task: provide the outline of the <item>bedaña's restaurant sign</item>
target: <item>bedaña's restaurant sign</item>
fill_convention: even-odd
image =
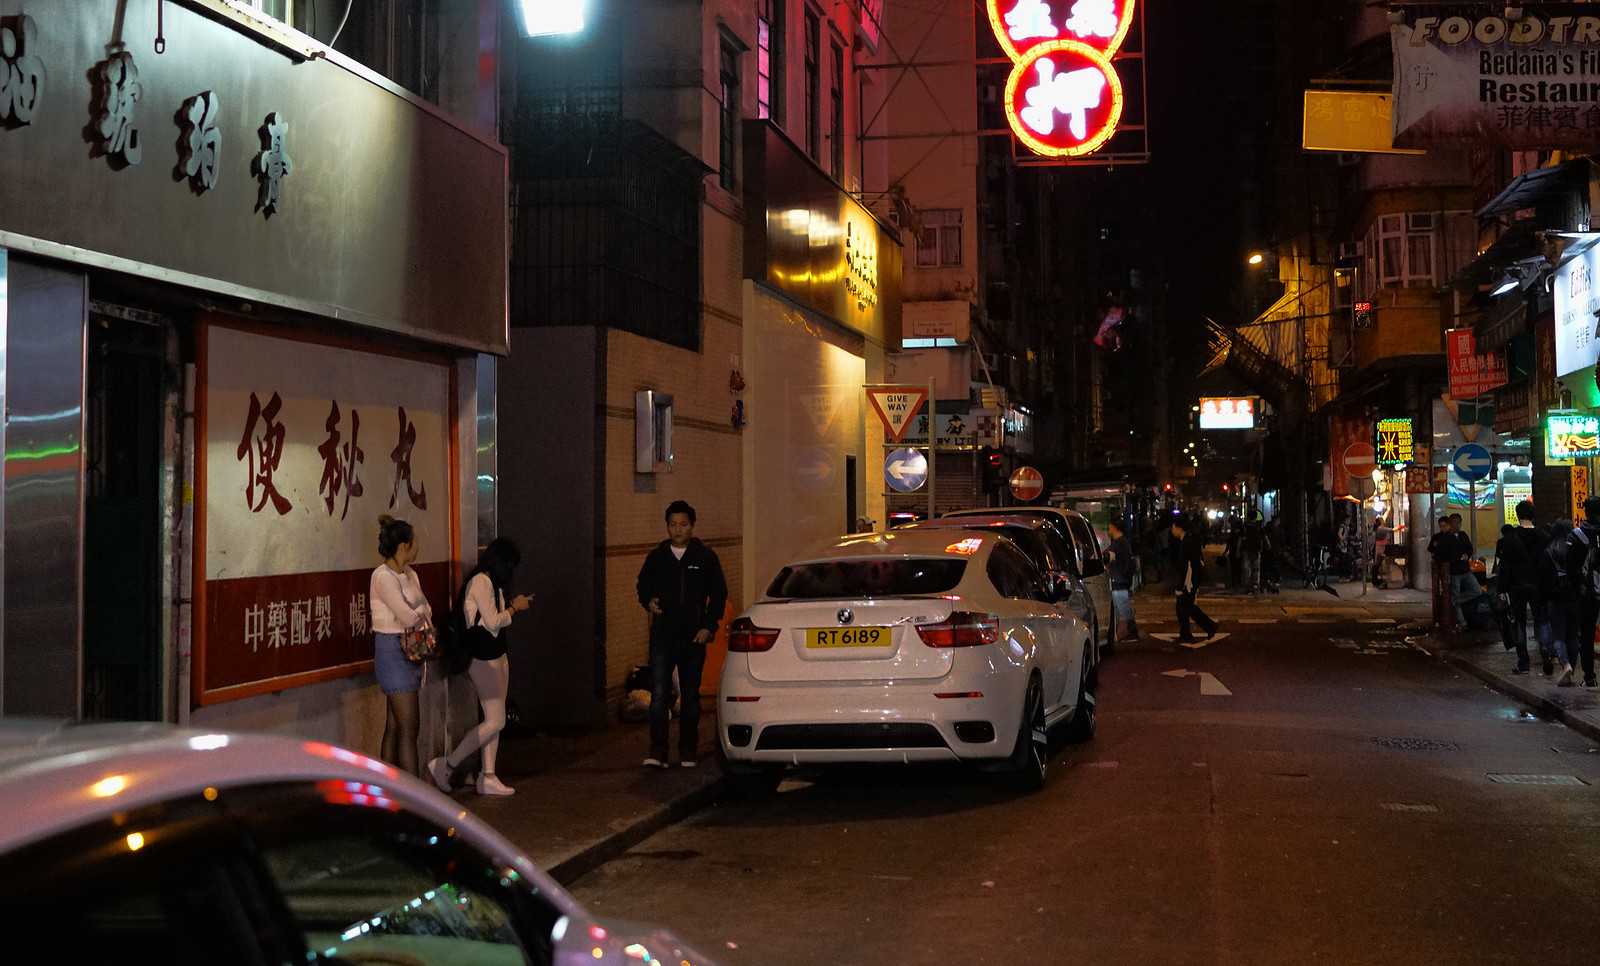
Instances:
[[[1484,141],[1512,149],[1593,145],[1600,133],[1600,9],[1582,4],[1515,5],[1523,14],[1515,20],[1502,15],[1506,9],[1476,4],[1405,8],[1402,22],[1390,27],[1394,61],[1394,145],[1408,149],[1462,141]]]
[[[369,671],[373,644],[368,582],[376,565],[377,518],[384,513],[412,523],[421,547],[415,568],[436,614],[445,613],[453,555],[452,370],[445,360],[375,353],[211,323],[204,327],[200,371],[198,468],[193,673],[195,702],[209,704]]]

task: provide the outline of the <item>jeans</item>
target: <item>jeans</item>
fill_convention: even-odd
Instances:
[[[1578,601],[1572,598],[1554,598],[1547,603],[1553,654],[1565,665],[1572,665],[1578,662],[1577,637],[1580,631],[1580,613]]]
[[[1598,617],[1600,619],[1600,600],[1585,596],[1581,603],[1577,645],[1585,683],[1592,684],[1596,681],[1594,636]]]
[[[1115,619],[1114,638],[1120,640],[1138,636],[1138,631],[1132,601],[1132,591],[1128,589],[1113,589],[1111,593]]]
[[[1180,590],[1176,599],[1176,611],[1180,634],[1180,639],[1192,639],[1191,626],[1191,619],[1198,623],[1208,636],[1216,633],[1217,625],[1199,606],[1196,601],[1197,591],[1184,592]]]
[[[1451,593],[1456,612],[1458,627],[1466,627],[1466,619],[1463,605],[1484,593],[1475,575],[1469,572],[1464,574],[1452,574],[1450,578]]]
[[[1542,656],[1547,659],[1564,660],[1562,653],[1555,648],[1550,614],[1551,604],[1547,601],[1535,599],[1531,602],[1534,632]]]
[[[652,638],[650,646],[650,663],[652,674],[652,692],[650,711],[651,756],[663,762],[668,760],[669,717],[671,708],[673,671],[677,670],[681,701],[679,745],[679,761],[697,760],[698,754],[698,727],[701,710],[699,694],[706,656],[706,645],[663,636]]]
[[[1242,574],[1243,588],[1252,592],[1256,591],[1259,587],[1261,572],[1261,556],[1259,551],[1254,552],[1244,551],[1242,555]]]
[[[1509,612],[1503,616],[1502,631],[1508,649],[1514,649],[1517,654],[1517,669],[1526,670],[1530,668],[1530,657],[1527,645],[1527,637],[1529,594],[1525,589],[1515,588],[1508,591],[1509,603]]]

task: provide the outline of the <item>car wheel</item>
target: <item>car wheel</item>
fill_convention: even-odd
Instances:
[[[1046,783],[1049,766],[1048,732],[1045,721],[1041,679],[1036,675],[1031,679],[1027,690],[1017,737],[1013,752],[1008,762],[1008,771],[1013,782],[1020,791],[1030,792],[1042,789]]]
[[[1096,696],[1098,668],[1089,666],[1087,654],[1085,654],[1074,713],[1067,727],[1067,737],[1075,743],[1091,740],[1096,734]]]

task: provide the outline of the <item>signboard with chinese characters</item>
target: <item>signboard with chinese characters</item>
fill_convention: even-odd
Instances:
[[[195,697],[199,705],[362,672],[370,667],[373,643],[368,582],[379,562],[376,549],[379,515],[386,514],[413,524],[420,554],[413,565],[436,615],[446,613],[453,558],[452,368],[425,357],[380,355],[212,324],[204,327],[198,426],[203,449],[197,454]]]
[[[1426,153],[1419,150],[1400,150],[1393,147],[1393,94],[1380,92],[1341,90],[1307,90],[1304,95],[1302,144],[1303,150],[1348,153],[1387,153],[1416,155]]]
[[[1505,385],[1509,380],[1506,356],[1503,352],[1478,353],[1474,331],[1470,328],[1446,329],[1446,339],[1450,392],[1455,399],[1472,399]]]
[[[1080,157],[1097,151],[1115,133],[1124,111],[1124,87],[1113,61],[1127,37],[1135,12],[1135,0],[986,0],[987,13],[994,36],[1013,63],[1002,102],[1013,134],[1033,153],[1046,157]]]
[[[1401,467],[1414,461],[1414,443],[1413,420],[1407,417],[1379,419],[1376,428],[1376,461],[1378,465],[1386,467]]]
[[[1514,150],[1591,146],[1600,134],[1600,20],[1589,6],[1569,4],[1511,5],[1458,4],[1403,8],[1401,21],[1390,27],[1394,60],[1394,145],[1408,149],[1464,141]],[[1513,7],[1522,12],[1516,20],[1500,15]]]
[[[1255,428],[1256,402],[1253,398],[1223,397],[1203,397],[1200,402],[1199,428],[1203,430],[1246,430]]]
[[[936,441],[938,448],[948,450],[965,450],[985,446],[1000,446],[1004,444],[1005,418],[1001,411],[976,409],[966,413],[939,413]],[[928,418],[925,409],[915,420],[904,436],[904,442],[926,445],[928,438]]]
[[[1600,246],[1593,246],[1559,267],[1555,273],[1553,283],[1555,309],[1554,334],[1554,376],[1558,378],[1594,365],[1600,348],[1596,338],[1597,312],[1600,308],[1600,292],[1593,283],[1600,268]]]
[[[1584,508],[1586,501],[1590,496],[1589,477],[1589,467],[1581,465],[1573,465],[1570,472],[1572,518],[1575,523],[1583,523],[1587,518]]]
[[[1581,414],[1551,414],[1546,421],[1546,455],[1551,460],[1567,460],[1600,456],[1600,417]]]
[[[1409,495],[1418,495],[1433,492],[1432,487],[1434,475],[1430,467],[1423,465],[1413,465],[1406,468],[1405,492]]]
[[[1501,494],[1503,502],[1503,524],[1517,526],[1519,522],[1516,512],[1517,505],[1524,500],[1532,500],[1533,494],[1533,487],[1531,483],[1504,483],[1501,487]]]

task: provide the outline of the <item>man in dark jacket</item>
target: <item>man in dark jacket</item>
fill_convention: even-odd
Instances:
[[[1597,622],[1600,617],[1600,589],[1596,589],[1594,575],[1586,564],[1590,557],[1591,550],[1600,546],[1600,496],[1587,498],[1584,505],[1585,519],[1574,532],[1573,547],[1569,557],[1569,577],[1576,582],[1580,601],[1580,622],[1577,644],[1584,680],[1584,688],[1597,688],[1594,636]],[[1600,551],[1596,551],[1595,557],[1600,558]]]
[[[1567,687],[1573,686],[1573,663],[1578,660],[1577,638],[1579,633],[1580,609],[1576,584],[1568,570],[1572,547],[1577,544],[1576,533],[1570,520],[1560,519],[1551,526],[1549,542],[1535,560],[1541,602],[1545,607],[1547,647],[1562,668],[1558,686]]]
[[[643,765],[660,768],[668,767],[668,742],[673,670],[677,671],[681,700],[679,759],[683,767],[696,767],[698,754],[699,693],[708,644],[714,636],[726,605],[727,587],[717,554],[693,537],[697,514],[689,503],[679,500],[668,506],[665,514],[669,537],[648,554],[637,579],[637,600],[651,614],[649,650],[653,684],[650,710],[651,750]]]
[[[1528,605],[1536,585],[1534,562],[1516,527],[1506,524],[1502,529],[1502,535],[1496,546],[1495,591],[1506,596],[1507,611],[1502,615],[1501,628],[1505,649],[1516,651],[1516,664],[1511,673],[1519,675],[1530,673],[1530,659],[1527,643],[1527,617]]]
[[[1203,546],[1199,533],[1188,532],[1188,520],[1181,516],[1174,519],[1171,528],[1175,543],[1180,547],[1177,559],[1176,611],[1179,628],[1178,643],[1194,643],[1198,640],[1191,634],[1191,618],[1205,631],[1206,640],[1214,637],[1217,631],[1216,623],[1200,609],[1196,600],[1203,573]]]
[[[1131,544],[1124,531],[1120,521],[1114,520],[1107,525],[1111,541],[1105,555],[1109,562],[1109,572],[1115,621],[1114,636],[1117,641],[1137,641],[1139,637],[1132,599],[1133,585],[1137,569],[1137,564]]]

